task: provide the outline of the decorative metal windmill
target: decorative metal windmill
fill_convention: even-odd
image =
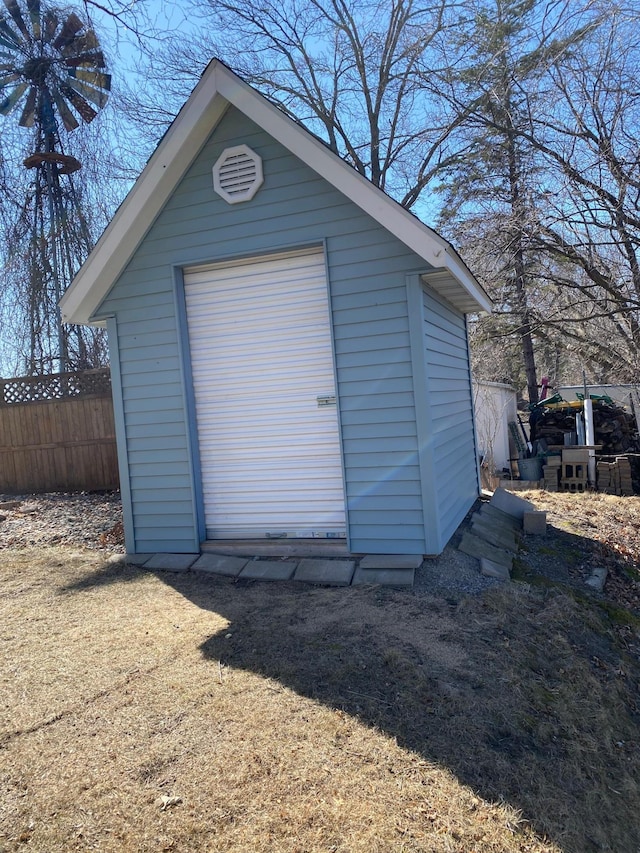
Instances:
[[[19,126],[34,129],[34,151],[23,161],[26,167],[34,170],[33,188],[23,210],[32,225],[29,246],[29,305],[31,313],[31,336],[30,373],[51,372],[53,358],[58,357],[60,373],[72,366],[84,366],[82,331],[62,327],[58,303],[59,299],[91,247],[92,242],[71,175],[82,167],[80,161],[64,152],[60,126],[68,133],[93,120],[107,101],[111,81],[95,32],[73,12],[46,6],[37,0],[3,0],[6,11],[0,5],[0,115],[19,114]]]

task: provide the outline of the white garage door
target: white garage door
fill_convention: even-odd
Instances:
[[[303,251],[185,270],[185,291],[208,538],[305,537],[345,537],[345,513],[324,256],[321,250]]]

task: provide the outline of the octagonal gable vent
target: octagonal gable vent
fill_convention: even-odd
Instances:
[[[244,144],[225,149],[218,159],[213,167],[213,179],[215,191],[228,203],[233,204],[252,199],[263,182],[262,160],[256,153]]]

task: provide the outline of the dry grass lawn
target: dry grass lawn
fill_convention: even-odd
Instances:
[[[636,853],[640,847],[640,808],[638,722],[638,622],[626,609],[551,583],[516,583],[477,597],[459,600],[373,588],[327,590],[286,584],[244,583],[195,575],[153,574],[105,560],[94,552],[61,547],[48,550],[4,550],[0,574],[0,851],[206,851],[380,853],[417,852]],[[585,534],[579,514],[570,534],[585,547],[594,544]],[[616,499],[615,513],[638,512],[638,499]],[[558,503],[558,519],[568,511]]]

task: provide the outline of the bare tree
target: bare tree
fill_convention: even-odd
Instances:
[[[131,105],[147,127],[165,119],[165,103],[175,110],[212,56],[222,59],[286,113],[322,138],[331,149],[408,208],[417,206],[441,162],[442,144],[448,132],[421,82],[431,65],[431,44],[444,25],[445,11],[453,5],[445,0],[418,3],[413,0],[283,0],[263,0],[259,5],[249,0],[202,0],[195,4],[201,19],[200,36],[187,45],[182,38],[166,45],[151,58],[152,78],[160,83],[165,97],[161,106],[146,92],[142,104]]]
[[[574,369],[577,360],[600,377],[621,380],[636,377],[639,354],[639,201],[640,175],[637,141],[640,113],[640,96],[637,91],[638,61],[634,37],[639,13],[632,7],[539,3],[495,3],[497,7],[511,6],[519,13],[518,26],[524,22],[521,12],[538,10],[534,40],[529,29],[526,44],[532,52],[520,51],[502,85],[477,86],[483,75],[499,66],[499,52],[485,54],[480,74],[471,75],[478,99],[460,71],[440,91],[456,113],[468,115],[458,136],[461,151],[466,143],[464,162],[446,175],[447,215],[458,223],[464,219],[467,243],[474,255],[495,253],[496,244],[502,245],[503,268],[488,286],[498,297],[499,315],[484,325],[498,346],[513,316],[520,331],[527,326],[535,343],[537,362],[542,352],[564,370]],[[505,176],[514,161],[525,165],[519,171],[520,183],[510,205],[506,205],[498,175]],[[517,300],[503,302],[509,273],[514,283],[525,281],[526,325]],[[518,155],[496,170],[496,140]],[[519,258],[510,235],[519,234],[517,246],[529,272],[526,281],[518,274]],[[468,226],[482,215],[482,229]],[[488,241],[487,222],[496,223]],[[514,214],[509,225],[504,211]]]
[[[444,231],[463,230],[468,253],[494,258],[486,285],[496,300],[499,315],[485,324],[485,332],[503,340],[506,335],[518,336],[529,401],[538,401],[536,352],[540,313],[536,306],[544,277],[539,248],[534,238],[550,170],[531,142],[537,122],[546,114],[547,73],[589,34],[593,18],[583,15],[573,2],[549,4],[546,0],[480,0],[468,7],[470,15],[453,43],[449,38],[440,38],[442,57],[441,70],[423,81],[435,97],[443,100],[451,114],[449,144],[457,153],[440,171],[441,193],[445,202],[439,221]]]

